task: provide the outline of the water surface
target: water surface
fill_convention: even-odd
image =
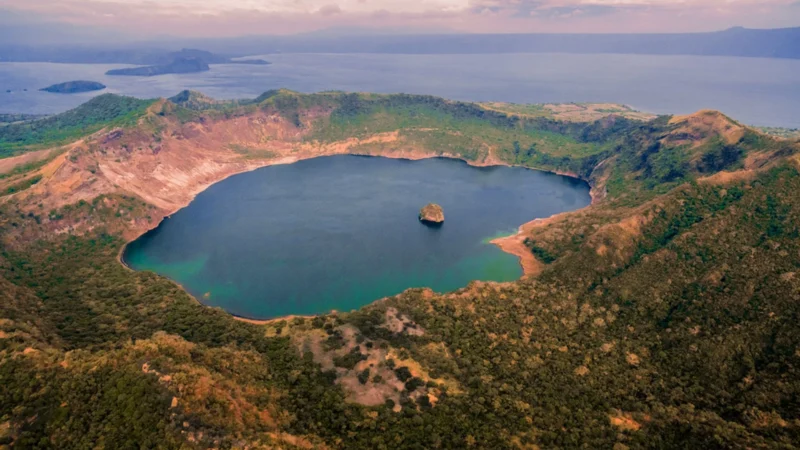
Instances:
[[[524,222],[583,207],[591,203],[587,184],[570,178],[532,170],[505,167],[473,168],[460,161],[441,159],[413,161],[351,156],[334,156],[301,161],[291,165],[273,166],[228,178],[204,191],[188,206],[163,222],[159,227],[129,245],[123,258],[133,269],[154,271],[177,281],[204,303],[221,307],[234,314],[254,318],[269,318],[294,314],[316,314],[333,310],[348,311],[412,287],[429,287],[441,293],[465,286],[472,280],[511,281],[522,276],[518,260],[489,243],[490,238],[513,232]],[[444,207],[446,223],[439,228],[426,227],[417,220],[418,209],[432,201]]]
[[[263,55],[274,64],[267,66],[213,65],[209,72],[151,77],[111,77],[103,75],[108,69],[127,66],[106,65],[34,63],[0,63],[0,112],[55,113],[74,107],[103,92],[112,92],[144,98],[172,96],[184,89],[195,89],[217,98],[254,98],[268,89],[285,88],[306,92],[334,90],[427,94],[468,101],[499,101],[523,103],[570,102],[611,102],[628,104],[645,111],[668,114],[686,114],[702,109],[717,109],[749,125],[800,127],[800,60],[694,56],[541,54],[463,55],[306,54]],[[109,87],[106,91],[69,95],[45,93],[36,89],[77,78],[101,82]]]

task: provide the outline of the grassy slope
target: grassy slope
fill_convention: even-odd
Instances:
[[[71,142],[105,127],[124,126],[135,125],[136,121],[153,102],[148,100],[140,100],[129,97],[122,97],[111,94],[105,94],[94,98],[77,108],[62,114],[20,123],[13,123],[0,128],[0,157],[6,157],[34,149],[50,147]]]
[[[530,118],[539,117],[572,122],[591,122],[612,114],[618,115],[629,119],[645,121],[655,119],[655,115],[637,111],[625,105],[613,104],[595,104],[591,103],[577,104],[520,104],[491,102],[481,104],[484,108],[513,115]]]
[[[764,133],[778,137],[797,140],[800,139],[800,130],[793,128],[767,127],[758,127],[758,129]]]
[[[337,448],[520,448],[525,446],[615,448],[791,448],[800,439],[798,374],[800,269],[800,176],[793,146],[746,132],[733,143],[706,128],[689,139],[687,128],[663,119],[646,124],[621,120],[579,125],[507,118],[472,106],[425,97],[269,94],[254,104],[214,108],[213,114],[243,114],[248,107],[270,108],[299,121],[309,109],[333,109],[331,116],[319,116],[309,140],[330,140],[407,128],[408,142],[429,146],[449,142],[448,136],[461,136],[447,151],[468,158],[481,158],[487,145],[502,161],[573,170],[598,183],[608,179],[608,200],[531,232],[530,239],[552,254],[553,261],[539,278],[503,286],[477,285],[458,295],[428,296],[417,289],[357,312],[327,319],[328,323],[354,325],[360,335],[422,363],[434,375],[455,378],[464,393],[441,396],[434,408],[409,402],[400,414],[386,406],[367,408],[345,403],[343,391],[282,335],[317,330],[325,322],[300,319],[263,327],[236,322],[225,313],[201,307],[169,281],[155,275],[128,271],[115,260],[123,241],[99,228],[88,236],[43,240],[23,249],[6,242],[1,256],[0,425],[0,440],[24,447],[85,448],[89,442],[110,448],[238,446],[253,442],[271,446],[303,443],[275,433],[283,431]],[[132,198],[112,197],[71,206],[46,217],[22,214],[13,203],[3,206],[1,226],[4,235],[85,219],[110,225],[127,220],[119,211],[146,215],[148,206]],[[380,325],[387,307],[397,307],[426,329],[424,337],[387,333]],[[750,171],[724,184],[696,181],[720,171],[746,169]]]

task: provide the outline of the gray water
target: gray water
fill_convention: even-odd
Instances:
[[[498,101],[522,103],[571,102],[610,102],[627,104],[641,110],[662,114],[686,114],[702,109],[717,109],[744,123],[761,126],[800,127],[800,60],[718,57],[632,55],[520,54],[483,55],[280,54],[260,56],[273,62],[271,66],[215,65],[209,72],[144,78],[104,76],[106,70],[127,66],[36,63],[0,63],[0,113],[57,113],[76,106],[95,95],[110,92],[146,98],[171,96],[184,89],[198,90],[215,98],[252,98],[269,89],[286,88],[304,92],[332,90],[427,94],[468,101]],[[71,95],[46,93],[36,91],[51,84],[77,79],[98,81],[110,87],[104,91]]]

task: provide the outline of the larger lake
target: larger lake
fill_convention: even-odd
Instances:
[[[274,63],[268,66],[213,65],[209,72],[151,77],[114,77],[103,75],[109,69],[123,66],[75,64],[29,63],[0,63],[0,112],[55,113],[74,107],[99,93],[68,95],[39,92],[40,88],[59,82],[82,79],[99,81],[110,87],[106,91],[145,98],[173,96],[183,89],[195,89],[217,98],[253,98],[270,89],[287,88],[305,92],[333,90],[426,94],[467,101],[500,101],[522,103],[568,102],[611,102],[628,104],[645,111],[669,114],[691,113],[701,109],[717,109],[748,125],[800,127],[800,60],[685,56],[547,54],[432,55],[332,54],[280,54],[262,56]]]
[[[123,258],[133,269],[154,271],[173,279],[203,302],[252,319],[351,310],[412,287],[429,287],[440,292],[458,289],[473,280],[510,281],[522,276],[518,260],[488,242],[495,236],[512,233],[526,221],[588,206],[590,199],[588,185],[575,179],[527,169],[503,167],[475,168],[457,160],[437,159],[414,161],[352,156],[334,156],[307,160],[288,165],[271,166],[228,178],[204,191],[188,206],[162,222],[160,226],[129,245]],[[431,201],[444,207],[446,222],[439,228],[426,227],[416,218],[420,208]]]

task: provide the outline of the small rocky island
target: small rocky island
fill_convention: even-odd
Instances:
[[[76,80],[52,85],[48,87],[40,89],[40,91],[55,93],[67,93],[65,94],[80,93],[101,90],[107,88],[104,84],[98,82],[82,80]]]
[[[419,215],[419,219],[422,223],[432,225],[441,225],[444,221],[444,215],[442,207],[437,204],[431,203],[421,208]]]

